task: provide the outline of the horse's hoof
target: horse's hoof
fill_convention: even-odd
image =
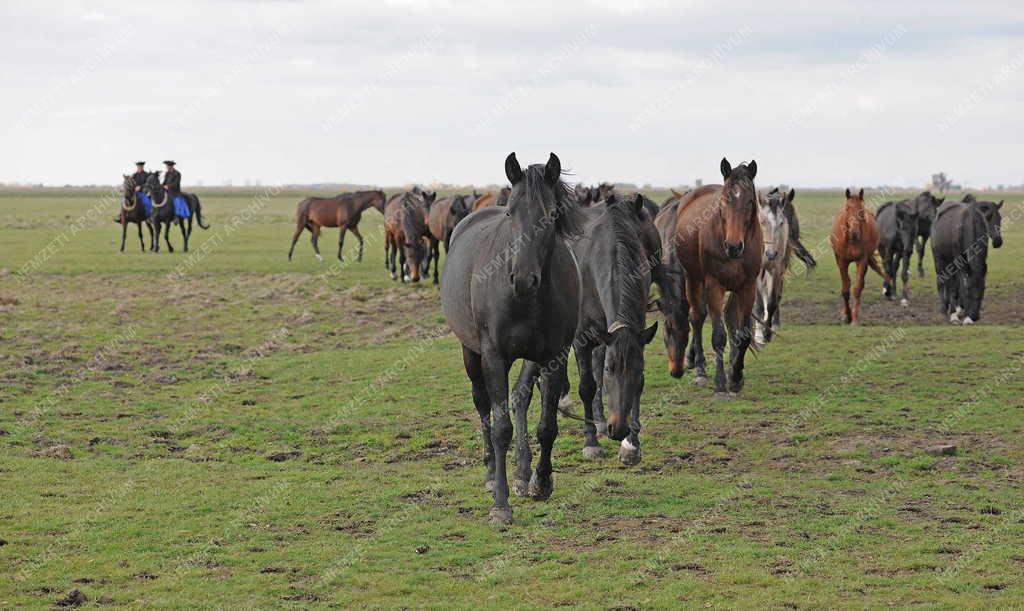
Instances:
[[[512,492],[517,496],[521,497],[525,497],[529,495],[529,483],[525,480],[515,478],[512,483]]]
[[[598,435],[607,436],[608,430],[608,426],[606,421],[595,421],[595,425]]]
[[[707,375],[699,374],[693,379],[693,385],[701,387],[707,385],[708,381]]]
[[[900,302],[901,307],[908,307],[909,305],[909,300],[905,298],[902,298]]]
[[[960,322],[957,313],[953,312],[955,313],[950,314],[949,318],[949,322],[952,324],[959,324]]]
[[[498,526],[503,526],[511,524],[512,520],[512,511],[510,507],[491,507],[489,514],[489,523]]]
[[[742,381],[738,383],[733,382],[730,386],[730,390],[731,396],[740,393],[743,388],[744,384]]]
[[[973,319],[969,316],[968,316],[963,319],[962,324],[963,326],[967,326],[975,324],[974,323]]]
[[[323,258],[320,254],[316,254],[315,257],[316,258],[318,262],[323,262],[324,259]]]
[[[603,456],[603,449],[599,446],[585,446],[582,450],[583,458],[590,459],[595,459],[599,458]]]
[[[717,391],[713,394],[712,399],[716,401],[727,401],[732,398],[730,394],[723,390],[721,391]]]
[[[536,500],[546,500],[551,496],[553,489],[553,478],[550,476],[546,478],[546,481],[542,482],[539,480],[536,471],[530,479],[528,492],[530,497],[534,498]]]
[[[495,484],[494,480],[487,480],[485,483],[485,488],[487,492],[493,492]]]
[[[641,453],[640,448],[633,446],[627,439],[622,440],[619,451],[619,458],[622,463],[627,466],[633,466],[641,462]]]

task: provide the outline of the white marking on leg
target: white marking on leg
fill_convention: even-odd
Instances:
[[[907,307],[909,306],[909,302],[908,299],[904,298],[902,299],[901,300],[900,305],[903,307]]]
[[[632,452],[638,449],[634,445],[633,447],[628,437],[622,440],[621,445],[622,449]]]
[[[973,325],[974,323],[973,319],[969,316],[967,316],[963,321],[962,323],[964,326]]]
[[[319,254],[315,254],[316,259],[320,262],[323,262],[323,257]]]

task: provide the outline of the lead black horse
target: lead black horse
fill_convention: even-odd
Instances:
[[[162,226],[164,226],[164,238],[169,251],[173,253],[174,249],[169,240],[170,227],[177,222],[180,227],[184,243],[184,251],[188,252],[188,241],[192,231],[192,220],[194,215],[199,226],[205,230],[210,227],[202,221],[201,204],[199,198],[193,193],[180,193],[186,203],[186,210],[179,210],[168,193],[164,189],[160,183],[159,172],[149,174],[144,190],[152,200],[153,208],[149,220],[154,230],[150,251],[159,252],[159,243]]]
[[[142,252],[146,250],[141,226],[146,223],[152,243],[153,239],[153,228],[149,220],[149,213],[143,200],[143,194],[135,190],[135,183],[131,175],[123,175],[123,193],[121,207],[116,221],[122,226],[122,237],[120,251],[124,253],[128,223],[136,223],[138,230],[138,235]]]
[[[1000,210],[1004,202],[979,201],[965,198],[964,202],[945,202],[937,211],[932,229],[932,250],[936,272],[941,312],[950,317],[950,323],[969,325],[980,319],[987,269],[988,244],[990,239],[994,248],[1001,248],[1002,242]]]
[[[580,271],[566,240],[582,234],[582,216],[571,192],[561,179],[561,163],[553,152],[546,164],[530,165],[524,172],[513,152],[505,160],[505,172],[512,186],[507,207],[486,207],[466,217],[454,230],[441,284],[442,307],[447,323],[462,344],[465,369],[472,384],[473,401],[480,417],[485,448],[486,481],[493,494],[490,522],[507,525],[512,520],[506,466],[507,453],[513,434],[509,405],[508,375],[514,360],[523,359],[538,364],[543,409],[537,432],[542,451],[528,488],[534,498],[546,499],[553,489],[551,455],[558,429],[556,415],[557,404],[566,387],[566,361],[580,315]]]

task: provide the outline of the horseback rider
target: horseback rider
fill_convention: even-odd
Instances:
[[[167,169],[166,170],[162,184],[168,195],[172,201],[177,196],[181,195],[181,174],[175,168],[175,162],[172,160],[166,160],[164,163]]]
[[[136,171],[131,176],[134,185],[134,189],[136,192],[140,191],[145,184],[149,174],[144,168],[146,162],[142,161],[136,161]]]

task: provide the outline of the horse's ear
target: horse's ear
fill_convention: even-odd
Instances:
[[[523,174],[521,167],[516,157],[514,151],[507,156],[505,163],[505,170],[507,178],[513,186],[519,182],[522,178]]]
[[[845,192],[845,195],[848,200],[851,196],[851,193],[848,187]]]
[[[720,170],[724,179],[728,179],[732,172],[732,168],[730,164],[725,157],[723,157],[720,166]]]
[[[1003,205],[1005,200],[1000,200],[996,205],[996,209],[998,210],[1002,208]]]
[[[674,197],[680,199],[683,197],[683,194],[675,190],[670,188],[670,190]]]
[[[788,203],[792,205],[796,195],[795,191],[796,190],[791,188],[788,193],[786,200]]]
[[[643,344],[646,345],[650,343],[654,338],[656,334],[658,326],[657,321],[651,326],[649,327],[643,332],[642,339]]]
[[[545,166],[545,171],[544,175],[545,179],[549,184],[554,185],[560,180],[561,174],[561,165],[559,159],[552,151],[549,156],[549,160]]]
[[[755,160],[751,160],[747,167],[750,179],[752,180],[755,178],[757,171],[757,165]]]
[[[945,201],[946,197],[944,195],[943,197],[934,199],[934,205],[937,207],[943,203]]]
[[[863,199],[864,195],[864,190],[862,187],[859,191],[858,196],[859,199]]]
[[[639,218],[643,209],[644,197],[641,193],[637,193],[634,199],[633,206],[634,204],[634,212]]]

